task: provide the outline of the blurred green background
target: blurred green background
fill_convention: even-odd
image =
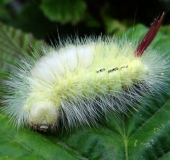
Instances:
[[[59,31],[60,38],[64,38],[71,35],[78,35],[80,36],[92,34],[114,34],[118,35],[125,31],[129,27],[134,25],[138,23],[142,23],[149,26],[153,19],[159,15],[164,11],[167,13],[164,21],[164,25],[168,24],[170,19],[170,15],[169,11],[170,5],[170,0],[143,0],[139,1],[125,0],[0,0],[0,20],[6,24],[22,30],[28,33],[32,33],[36,38],[40,39],[44,39],[49,42],[57,39]]]

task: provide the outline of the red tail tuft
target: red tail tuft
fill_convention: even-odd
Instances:
[[[164,11],[160,18],[158,17],[154,19],[153,23],[152,23],[150,28],[143,39],[138,46],[135,52],[135,56],[139,57],[142,56],[142,55],[146,49],[152,41],[156,35],[161,25],[165,15]]]

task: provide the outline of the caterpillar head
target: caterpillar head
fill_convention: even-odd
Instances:
[[[28,114],[29,115],[28,118],[29,119],[28,122],[31,127],[36,130],[43,131],[51,130],[55,130],[59,112],[51,101],[49,101],[45,100],[45,101],[34,102],[30,108],[29,103],[27,105],[26,104],[24,108]]]

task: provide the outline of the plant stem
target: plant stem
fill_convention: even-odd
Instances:
[[[128,141],[126,136],[126,132],[125,119],[125,115],[122,115],[122,120],[123,120],[122,124],[123,136],[124,145],[125,151],[125,160],[129,160],[128,155]]]

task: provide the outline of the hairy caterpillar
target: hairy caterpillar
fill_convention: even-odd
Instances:
[[[44,48],[42,58],[39,53],[34,53],[33,57],[27,56],[19,62],[20,66],[19,68],[13,67],[11,73],[11,79],[4,81],[4,84],[8,94],[4,96],[3,102],[5,106],[4,109],[6,113],[15,119],[17,125],[29,125],[36,130],[44,131],[49,130],[55,130],[59,118],[63,120],[63,125],[66,121],[69,126],[76,124],[76,122],[80,122],[84,124],[91,122],[95,122],[100,111],[105,112],[113,111],[118,112],[126,112],[132,106],[142,103],[144,94],[153,95],[158,92],[163,92],[169,77],[168,69],[170,68],[169,64],[169,58],[164,59],[158,55],[156,51],[152,50],[146,50],[158,31],[163,19],[164,14],[159,18],[155,19],[146,35],[137,48],[135,42],[129,42],[125,40],[118,40],[107,38],[104,40],[100,37],[96,39],[94,38],[87,38],[83,40],[78,39],[73,43],[66,42],[61,46],[51,49]]]

